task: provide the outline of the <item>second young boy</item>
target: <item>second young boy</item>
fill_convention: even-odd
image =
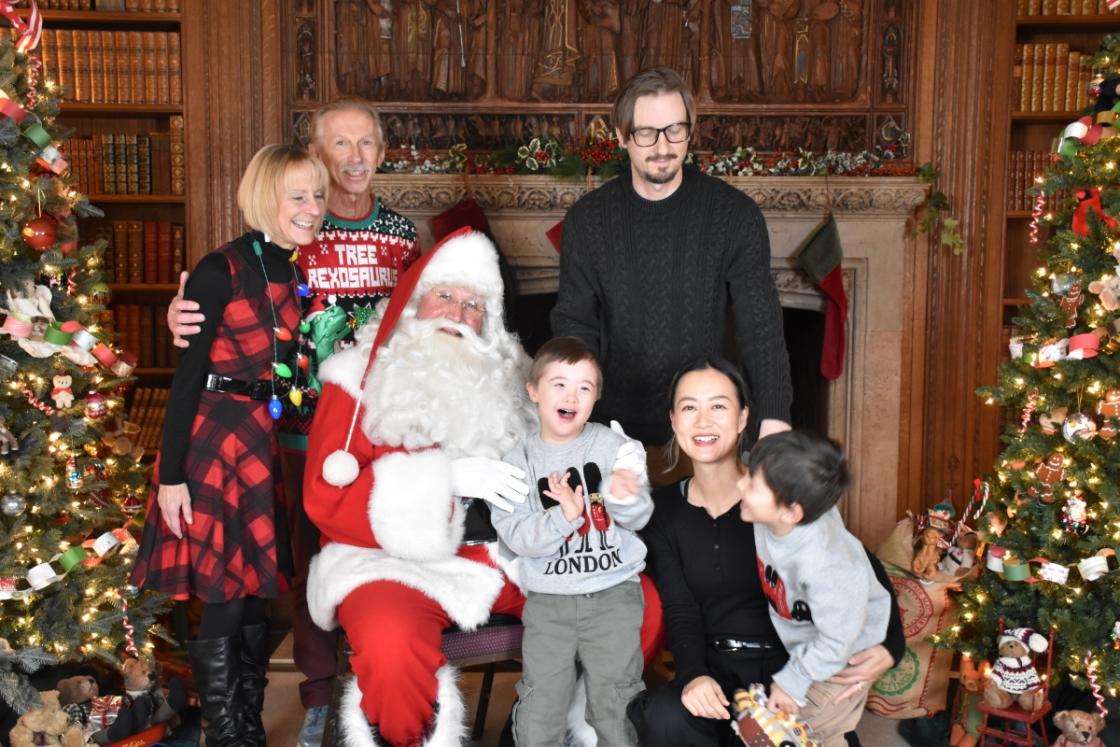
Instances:
[[[582,670],[586,686],[588,719],[603,747],[627,747],[638,743],[624,712],[629,701],[643,689],[639,633],[645,608],[638,574],[645,566],[646,548],[637,535],[653,512],[642,445],[611,429],[588,421],[601,389],[601,370],[592,352],[578,339],[563,336],[543,345],[534,359],[527,387],[540,415],[540,430],[515,447],[504,459],[526,470],[532,488],[528,500],[514,506],[512,512],[492,512],[492,523],[504,543],[521,558],[522,583],[528,594],[524,609],[523,673],[514,714],[514,736],[519,747],[554,747],[564,742],[565,722],[577,681],[577,661]]]

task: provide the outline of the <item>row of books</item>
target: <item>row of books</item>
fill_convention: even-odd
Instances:
[[[1020,17],[1029,16],[1073,15],[1101,15],[1113,12],[1109,9],[1107,0],[1017,0],[1017,13]]]
[[[39,0],[37,4],[41,9],[54,10],[93,10],[109,12],[179,12],[179,0]]]
[[[86,195],[181,195],[185,189],[185,158],[181,127],[167,132],[153,132],[145,134],[117,133],[104,133],[87,137],[70,138],[65,145],[72,172],[77,179],[79,190]]]
[[[166,305],[117,304],[113,309],[113,327],[117,334],[117,341],[123,350],[135,353],[140,368],[171,368],[176,364],[175,349],[172,343],[170,332],[165,321]]]
[[[41,58],[48,76],[65,89],[62,95],[63,101],[117,104],[182,104],[182,83],[180,49],[180,36],[178,32],[62,29],[43,29],[41,44]]]
[[[1015,211],[1032,211],[1034,198],[1029,191],[1034,184],[1035,178],[1040,175],[1051,165],[1052,155],[1049,151],[1010,151],[1008,165],[1008,210]]]
[[[132,400],[127,419],[141,428],[137,440],[138,445],[142,446],[148,454],[152,454],[158,449],[160,444],[168,394],[168,388],[138,387],[134,390]]]
[[[143,283],[148,284],[177,282],[178,275],[184,269],[185,257],[185,230],[183,225],[167,221],[115,220],[90,220],[83,227],[83,236],[89,236],[91,241],[105,239],[111,247],[104,258],[108,269],[118,283]]]
[[[1088,90],[1090,79],[1096,72],[1089,67],[1090,56],[1069,49],[1069,45],[1065,43],[1016,44],[1014,68],[1019,90],[1018,109],[1024,112],[1070,112],[1079,110],[1088,104]]]

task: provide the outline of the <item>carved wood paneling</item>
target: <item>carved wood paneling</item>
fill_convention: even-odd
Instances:
[[[253,2],[227,2],[223,0],[193,0],[182,4],[182,21],[186,122],[187,172],[190,227],[187,231],[191,264],[215,247],[244,230],[236,203],[236,193],[242,172],[252,155],[264,144],[281,140],[280,90],[277,0],[257,0]]]
[[[1000,353],[1004,171],[1009,103],[1006,92],[1013,48],[1013,3],[978,3],[955,1],[923,4],[921,107],[916,113],[919,160],[931,159],[940,172],[939,186],[949,197],[964,239],[964,252],[957,257],[932,238],[928,255],[926,308],[914,310],[913,319],[922,326],[926,342],[922,348],[909,351],[909,369],[924,376],[924,391],[912,403],[903,424],[906,457],[899,495],[907,507],[919,510],[952,492],[960,506],[971,493],[971,479],[991,469],[998,443],[998,412],[975,397],[975,387],[994,381]]]

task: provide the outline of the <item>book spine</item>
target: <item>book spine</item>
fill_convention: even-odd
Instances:
[[[1041,112],[1043,85],[1045,78],[1045,44],[1035,44],[1033,47],[1033,54],[1035,70],[1035,74],[1032,86],[1029,112]]]
[[[168,40],[169,32],[152,32],[155,45],[154,57],[156,65],[155,82],[155,99],[158,103],[165,104],[170,103],[169,86],[169,80],[170,74],[168,54]]]
[[[125,193],[133,195],[140,194],[139,177],[138,135],[133,134],[128,134],[124,136],[125,138],[125,149],[124,153],[125,159],[126,189]]]
[[[128,261],[128,237],[127,222],[122,220],[115,220],[112,225],[113,231],[113,262],[115,269],[114,277],[117,283],[130,283],[130,277]]]
[[[143,222],[144,279],[144,283],[153,284],[158,282],[158,250],[157,227],[156,222],[148,220]]]
[[[1061,42],[1057,47],[1055,58],[1052,105],[1054,111],[1068,111],[1064,108],[1065,100],[1065,94],[1068,82],[1069,45]]]
[[[102,166],[103,194],[110,195],[117,193],[116,188],[117,183],[116,170],[115,137],[112,133],[102,133],[100,137]]]
[[[185,195],[185,157],[184,120],[182,115],[171,115],[169,119],[169,127],[171,158],[171,195]]]
[[[1022,83],[1020,94],[1019,111],[1026,112],[1031,110],[1031,97],[1035,72],[1034,59],[1034,44],[1021,44],[1022,66]]]
[[[72,31],[67,29],[56,29],[57,52],[59,63],[58,83],[66,88],[65,95],[61,98],[65,101],[75,101],[74,82],[73,52]]]
[[[98,31],[86,31],[89,75],[90,79],[89,93],[90,101],[96,103],[106,103],[105,80],[103,60],[104,56],[102,45],[102,34]]]
[[[144,282],[143,247],[143,223],[139,221],[129,221],[128,228],[128,250],[129,282],[136,283]]]
[[[144,61],[143,48],[143,36],[141,32],[129,32],[128,37],[130,66],[131,98],[134,103],[149,103],[145,97]]]
[[[137,181],[138,194],[151,194],[151,152],[149,135],[136,135],[137,147]]]
[[[176,32],[167,32],[168,66],[168,86],[169,104],[182,104],[182,86],[180,44],[180,34]]]
[[[172,229],[170,221],[158,221],[156,225],[157,235],[157,283],[170,283],[175,282],[174,267],[172,256]]]
[[[149,103],[158,103],[158,69],[156,37],[156,32],[145,31],[141,34],[144,74],[144,102]]]
[[[185,236],[185,226],[178,224],[173,224],[171,228],[172,242],[171,246],[172,258],[172,282],[177,283],[180,274],[185,268],[186,257]]]
[[[1081,56],[1079,52],[1074,51],[1070,53],[1067,63],[1066,87],[1064,93],[1064,111],[1073,111],[1077,109],[1077,100],[1078,80]]]
[[[71,32],[73,63],[73,100],[79,102],[90,102],[89,93],[90,72],[89,67],[89,32],[82,30],[76,30]]]
[[[130,56],[129,33],[122,31],[114,31],[115,68],[117,72],[117,98],[119,103],[126,104],[135,102],[132,96],[132,70]]]
[[[102,86],[105,103],[118,103],[116,56],[114,36],[112,31],[102,31],[98,33],[100,40],[100,49],[102,57],[101,61],[103,81]]]

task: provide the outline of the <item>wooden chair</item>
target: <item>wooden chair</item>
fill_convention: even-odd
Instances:
[[[983,722],[981,726],[979,747],[985,747],[990,744],[1004,747],[1009,744],[1018,744],[1032,747],[1035,743],[1034,725],[1038,724],[1041,731],[1041,747],[1048,747],[1051,743],[1047,733],[1045,717],[1053,707],[1049,699],[1049,691],[1054,645],[1054,630],[1050,629],[1049,644],[1045,654],[1045,668],[1039,672],[1042,680],[1043,703],[1037,711],[1027,712],[1016,703],[1004,709],[996,708],[983,700],[978,707],[983,714]],[[1002,719],[1002,728],[990,725],[989,720],[994,716]],[[1033,654],[1032,658],[1037,670],[1040,654]],[[1004,624],[1001,618],[999,625],[999,634],[1003,634]],[[1023,731],[1013,728],[1016,724],[1023,724]],[[990,742],[989,737],[996,738],[1002,741]]]
[[[492,615],[488,622],[473,631],[464,631],[455,626],[444,631],[441,648],[449,663],[460,669],[483,666],[483,677],[471,737],[477,741],[482,737],[494,679],[498,664],[520,658],[523,627],[518,618],[506,615]],[[339,744],[338,717],[341,699],[346,681],[353,676],[349,665],[350,647],[344,635],[341,640],[338,672],[333,687],[321,747],[334,747]]]

